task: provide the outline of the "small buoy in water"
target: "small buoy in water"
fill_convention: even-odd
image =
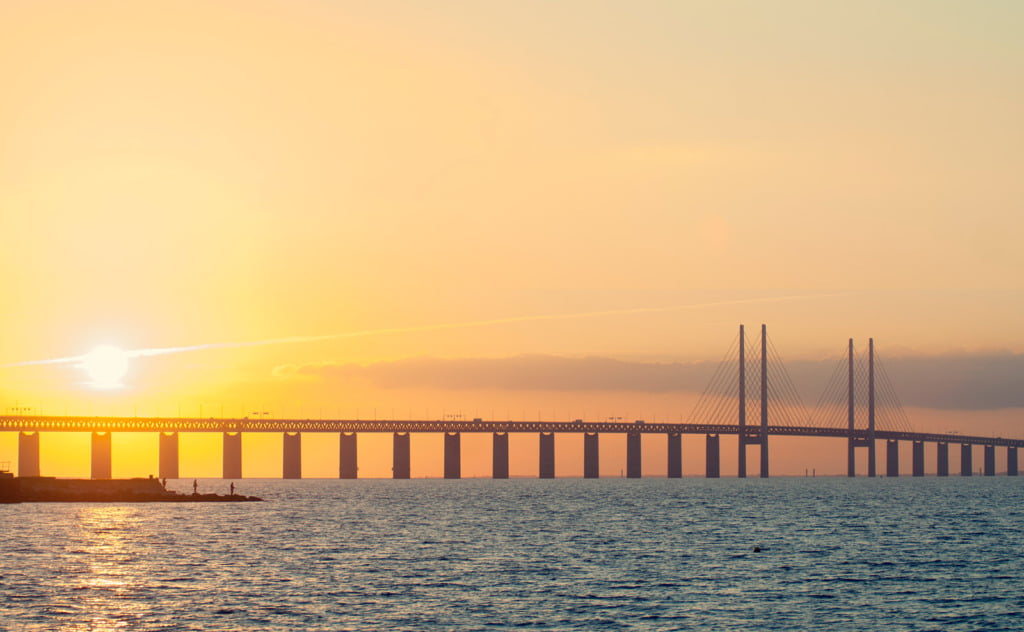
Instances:
[[[753,549],[753,552],[761,552],[761,548],[759,546],[755,546]]]

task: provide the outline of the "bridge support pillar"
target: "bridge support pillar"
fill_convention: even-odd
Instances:
[[[912,457],[913,477],[923,477],[925,473],[924,441],[913,441],[912,446]]]
[[[461,479],[461,435],[457,432],[446,432],[444,435],[444,479]]]
[[[301,432],[291,433],[286,432],[283,436],[283,471],[282,478],[287,479],[302,479],[301,456]]]
[[[554,434],[549,432],[541,432],[539,439],[539,478],[546,479],[550,479],[555,477],[555,457]]]
[[[642,464],[641,433],[629,433],[627,436],[627,459],[626,474],[627,478],[642,478]]]
[[[584,433],[584,478],[599,478],[599,437],[598,433]]]
[[[973,472],[972,455],[972,444],[961,444],[961,476],[972,476]]]
[[[939,442],[937,445],[937,475],[941,477],[949,476],[949,444],[944,442]]]
[[[766,428],[766,424],[762,429],[760,448],[760,478],[769,478],[769,460],[768,437]]]
[[[886,440],[886,477],[899,477],[899,442],[896,440]]]
[[[36,477],[40,476],[40,432],[19,432],[18,437],[18,477]]]
[[[1007,476],[1018,476],[1018,452],[1016,447],[1007,447]]]
[[[669,433],[668,438],[667,478],[682,478],[682,449],[681,434],[673,433]]]
[[[158,469],[160,478],[169,479],[175,479],[179,478],[179,436],[177,432],[161,432],[159,435],[159,464]]]
[[[93,432],[91,442],[91,479],[108,479],[112,477],[112,468],[111,463],[112,459],[111,438],[111,432]]]
[[[493,438],[492,479],[509,479],[509,437],[508,433],[499,433],[495,432]]]
[[[226,432],[223,435],[222,471],[224,479],[242,479],[242,448],[241,433],[236,432],[232,433]]]
[[[996,467],[995,462],[995,446],[987,445],[984,448],[983,458],[984,462],[984,476],[994,476]]]
[[[708,434],[706,437],[706,478],[720,478],[720,466],[719,435],[714,435]]]
[[[358,478],[358,442],[356,433],[349,433],[341,432],[339,436],[339,479],[354,479]]]
[[[407,433],[399,433],[395,432],[393,436],[393,479],[409,479],[411,474],[410,467],[410,457],[411,453],[410,444],[410,435]]]

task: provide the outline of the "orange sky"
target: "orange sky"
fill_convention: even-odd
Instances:
[[[6,292],[0,366],[81,355],[99,344],[145,349],[365,333],[307,342],[216,348],[132,359],[123,388],[99,391],[72,364],[0,367],[0,405],[49,413],[170,415],[270,410],[279,415],[410,416],[455,409],[483,417],[548,410],[558,419],[617,416],[680,418],[692,411],[692,392],[493,389],[397,386],[329,378],[330,367],[368,366],[411,359],[504,359],[527,355],[669,363],[720,360],[739,323],[769,323],[774,343],[788,361],[840,356],[848,337],[875,338],[884,357],[1024,353],[1023,278],[1024,127],[1021,123],[1024,9],[1018,2],[640,2],[166,2],[15,0],[0,4],[0,235],[0,273]],[[966,409],[916,408],[914,423],[1020,434],[1020,410],[994,404]],[[44,460],[65,475],[84,473],[75,437],[44,437]],[[143,472],[156,437],[123,439],[124,473]],[[184,452],[186,474],[210,471],[199,436]],[[252,438],[253,464],[280,458],[270,438]],[[0,437],[0,461],[16,459],[13,436]],[[310,472],[329,472],[332,449],[325,448]],[[806,467],[796,456],[779,458],[794,473]]]

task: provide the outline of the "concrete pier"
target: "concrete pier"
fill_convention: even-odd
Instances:
[[[941,477],[949,476],[949,444],[944,442],[939,442],[937,445],[937,475]]]
[[[961,444],[961,476],[973,476],[972,453],[972,446],[969,444]]]
[[[282,478],[287,479],[302,479],[301,454],[301,433],[290,433],[286,432],[283,436],[283,471]]]
[[[682,436],[677,433],[671,433],[667,435],[668,441],[667,478],[682,478]]]
[[[550,479],[555,477],[555,437],[554,433],[546,432],[541,432],[539,438],[539,478],[546,479]]]
[[[169,479],[175,479],[179,478],[179,436],[177,432],[163,432],[159,434],[159,464],[158,469],[160,478]]]
[[[599,437],[598,433],[584,433],[584,478],[599,478]]]
[[[224,432],[223,437],[222,471],[224,479],[242,479],[242,438],[241,433],[234,433]]]
[[[1007,476],[1018,476],[1018,451],[1016,447],[1007,447]]]
[[[399,433],[395,432],[393,436],[393,479],[409,479],[411,474],[410,467],[410,457],[411,453],[410,444],[410,435],[407,433]]]
[[[708,434],[706,437],[706,478],[720,478],[720,440],[719,435],[714,435]]]
[[[987,445],[984,448],[983,456],[984,466],[984,476],[994,476],[996,468],[995,461],[995,446]]]
[[[108,479],[112,478],[112,469],[111,462],[112,458],[111,435],[109,432],[93,432],[91,439],[91,479]]]
[[[509,479],[509,434],[504,433],[493,433],[493,448],[492,471],[492,478],[497,479]]]
[[[912,441],[912,463],[913,471],[912,475],[915,477],[923,477],[925,474],[925,466],[924,445],[924,441]]]
[[[886,477],[899,477],[899,442],[896,440],[886,440]]]
[[[354,479],[358,478],[358,442],[356,433],[348,433],[342,432],[339,436],[339,479]]]
[[[641,434],[637,433],[629,433],[627,436],[627,455],[626,474],[627,478],[642,478],[642,463]]]
[[[40,436],[39,432],[18,432],[18,477],[40,477]]]
[[[461,435],[457,432],[448,432],[444,434],[444,479],[461,479]]]

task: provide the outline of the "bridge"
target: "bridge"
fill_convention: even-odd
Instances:
[[[410,433],[443,433],[444,478],[461,478],[461,434],[489,432],[492,436],[492,477],[509,477],[509,434],[530,433],[539,435],[539,478],[555,478],[555,435],[571,433],[583,434],[583,478],[599,477],[599,438],[603,433],[626,436],[626,477],[641,477],[641,435],[651,434],[667,435],[667,478],[682,477],[682,435],[705,435],[705,477],[720,478],[720,436],[738,436],[737,477],[747,477],[747,446],[759,447],[761,478],[770,476],[769,436],[828,437],[847,440],[848,476],[856,476],[855,449],[867,449],[868,476],[876,476],[876,450],[878,442],[885,442],[885,476],[899,476],[899,443],[912,443],[912,476],[925,475],[925,444],[935,444],[936,474],[949,476],[949,445],[960,445],[961,476],[972,476],[974,447],[981,446],[984,476],[995,476],[995,448],[1006,448],[1006,475],[1018,476],[1018,448],[1024,447],[1024,439],[915,432],[910,427],[886,378],[879,383],[873,340],[869,340],[867,354],[858,357],[850,339],[847,355],[819,400],[817,424],[806,413],[762,325],[760,347],[748,347],[743,326],[697,406],[691,423],[513,421],[387,420],[242,419],[10,415],[0,417],[0,431],[18,432],[18,476],[40,476],[40,432],[91,432],[91,477],[111,478],[111,434],[115,432],[159,433],[159,477],[179,478],[179,432],[221,433],[223,437],[223,478],[242,478],[242,433],[281,433],[283,437],[283,478],[302,478],[302,433],[339,433],[339,478],[357,478],[359,433],[389,433],[393,435],[393,478],[410,478]],[[759,417],[758,424],[747,424],[748,414]]]

